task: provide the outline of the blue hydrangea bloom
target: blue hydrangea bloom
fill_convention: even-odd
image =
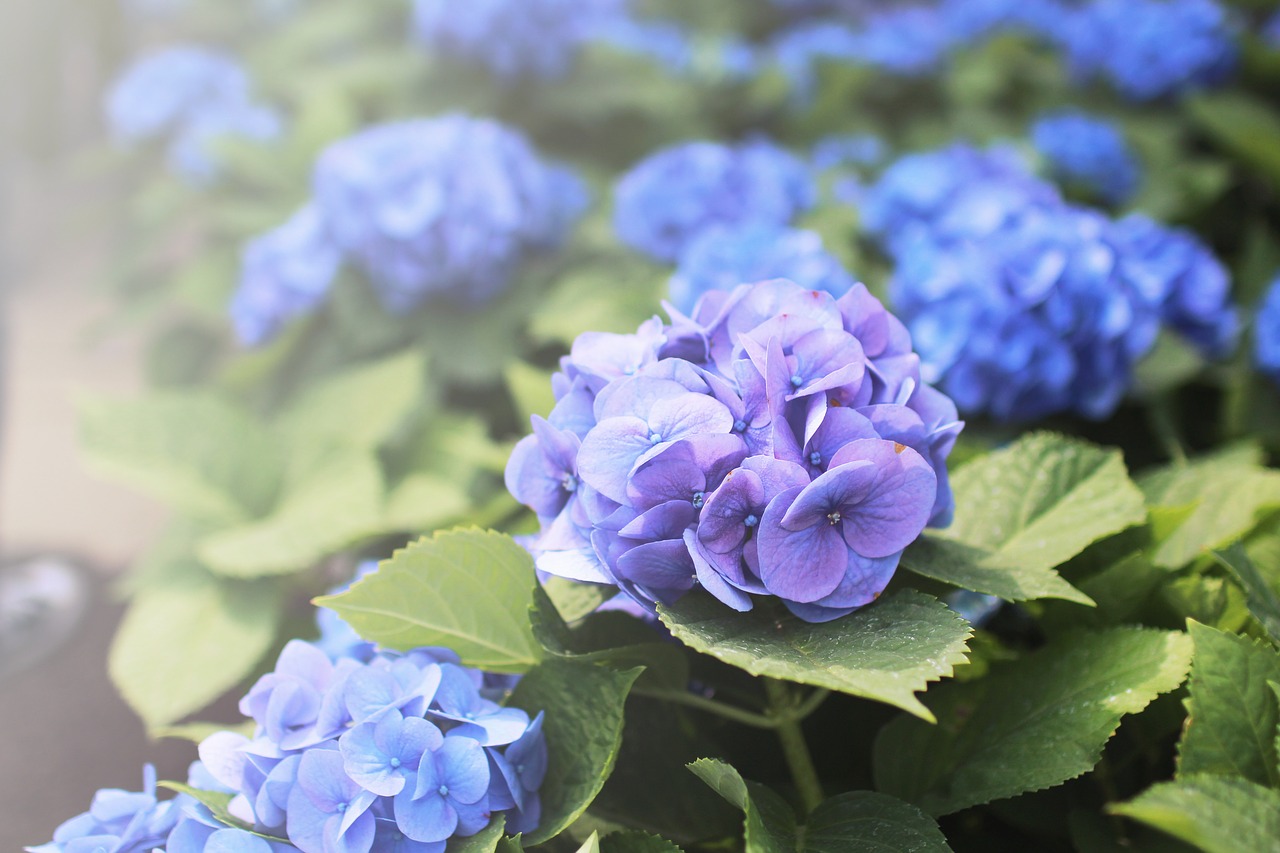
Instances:
[[[1082,186],[1098,197],[1112,204],[1123,204],[1131,197],[1139,182],[1140,170],[1136,159],[1118,128],[1113,124],[1076,111],[1066,111],[1043,116],[1032,127],[1032,138],[1037,148],[1045,157],[1052,173],[1060,182]]]
[[[566,169],[543,162],[523,135],[494,121],[450,115],[438,118],[380,125],[329,146],[319,158],[314,175],[314,202],[333,241],[367,273],[384,306],[391,312],[409,311],[436,294],[471,304],[481,304],[507,287],[520,261],[530,254],[558,246],[588,201],[584,184]]]
[[[832,620],[875,600],[893,575],[902,551],[928,525],[947,525],[954,509],[945,462],[961,426],[950,399],[923,383],[909,333],[861,284],[836,298],[782,279],[705,293],[688,315],[674,310],[670,325],[655,317],[632,335],[580,334],[552,382],[558,401],[548,419],[533,418],[533,434],[517,443],[505,476],[512,495],[535,511],[543,525],[534,549],[539,570],[575,580],[616,585],[650,609],[699,585],[733,610],[751,610],[754,596],[773,596],[806,621]]]
[[[316,609],[316,623],[320,636],[314,643],[333,660],[344,658],[353,658],[366,663],[376,654],[376,646],[360,637],[356,631],[334,611],[319,605]],[[377,570],[378,564],[377,560],[366,560],[359,564],[354,575],[350,581],[340,584],[326,591],[326,595],[335,595],[346,591],[357,581]]]
[[[195,46],[179,46],[163,50],[138,60],[115,81],[106,99],[106,113],[112,133],[119,141],[130,144],[153,139],[167,139],[169,164],[179,174],[195,182],[206,182],[216,175],[217,165],[210,147],[219,139],[235,137],[259,140],[273,139],[280,131],[280,119],[272,110],[253,103],[248,76],[235,60],[218,52]]]
[[[598,41],[619,51],[649,58],[674,74],[680,74],[688,71],[693,63],[694,48],[691,39],[677,23],[665,21],[648,21],[619,16],[598,34]]]
[[[568,73],[583,45],[618,20],[626,10],[626,0],[468,0],[464,4],[451,0],[415,0],[413,14],[414,33],[424,45],[439,53],[485,66],[503,81],[514,82],[526,77],[556,78]]]
[[[1063,36],[1073,70],[1080,75],[1100,75],[1108,79],[1121,93],[1135,100],[1149,100],[1219,83],[1233,70],[1237,60],[1236,30],[1225,8],[1214,0],[1091,0],[1068,15]]]
[[[662,150],[633,167],[616,185],[614,227],[624,243],[661,261],[674,262],[689,243],[703,231],[713,226],[737,226],[755,223],[782,226],[815,203],[817,193],[809,167],[793,155],[765,140],[755,140],[734,146],[710,142],[687,143]]]
[[[257,346],[273,338],[288,320],[312,312],[324,301],[341,265],[342,254],[328,233],[317,209],[308,204],[282,226],[250,242],[243,252],[240,284],[231,301],[230,310],[237,337],[246,346]]]
[[[1280,386],[1280,275],[1269,286],[1263,298],[1255,318],[1254,333],[1254,361],[1260,371],[1274,383]]]
[[[1267,21],[1264,25],[1262,31],[1262,37],[1265,42],[1275,48],[1280,48],[1280,11],[1276,11]]]
[[[157,801],[155,768],[148,764],[144,769],[144,784],[142,792],[132,792],[116,789],[102,789],[95,794],[89,811],[70,819],[58,827],[51,842],[38,846],[24,848],[31,853],[94,853],[99,850],[108,853],[150,853],[153,849],[162,847],[181,815],[178,800]]]
[[[810,158],[816,168],[823,170],[846,166],[872,166],[881,162],[886,155],[887,147],[881,138],[873,134],[862,133],[860,134],[837,134],[824,137],[815,143],[811,151]]]
[[[738,229],[710,228],[692,242],[681,255],[678,267],[670,282],[670,297],[673,305],[682,312],[690,313],[702,295],[711,290],[732,290],[740,284],[784,277],[808,289],[824,291],[838,298],[854,286],[855,281],[835,257],[824,249],[819,234],[805,230],[780,228],[769,225],[752,225]]]

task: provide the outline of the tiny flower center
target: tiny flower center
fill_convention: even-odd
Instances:
[[[447,797],[449,793],[449,789],[447,785],[442,785],[438,789],[438,794],[442,797]]]
[[[759,522],[758,517],[754,514],[748,514],[743,521],[745,527],[752,528],[756,526]]]
[[[563,490],[571,493],[575,492],[578,484],[577,478],[571,474],[566,473],[563,477],[561,482]]]
[[[692,503],[695,508],[700,509],[704,506],[705,494],[703,491],[697,491],[693,493],[692,499]]]
[[[390,761],[390,765],[394,768],[398,768],[401,766],[401,762],[399,758],[393,757]]]
[[[804,384],[804,380],[802,376],[796,374],[791,377],[790,380],[791,385],[795,388],[799,388]]]
[[[841,513],[837,510],[828,514],[827,517],[831,525],[835,525],[840,523],[842,519]]]
[[[649,438],[650,444],[656,444],[662,441],[662,437],[656,433],[652,433]]]
[[[734,422],[733,427],[733,432],[745,432],[747,425],[742,419],[739,419]]]
[[[518,764],[515,766],[515,770],[518,775],[522,775],[525,771],[525,764]]]
[[[822,454],[818,451],[813,451],[809,456],[810,464],[816,467],[821,466],[823,461]]]
[[[348,803],[340,803],[337,807],[338,813],[342,813],[346,811],[348,807]]]

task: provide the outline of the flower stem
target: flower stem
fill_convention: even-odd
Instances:
[[[770,729],[776,728],[779,722],[773,718],[711,699],[705,698],[686,691],[639,687],[632,689],[634,695],[680,704],[725,718],[751,727]]]
[[[1188,460],[1172,409],[1172,400],[1166,393],[1150,403],[1148,410],[1151,426],[1162,446],[1173,462],[1179,466],[1186,465]]]
[[[783,751],[806,813],[812,812],[824,799],[822,788],[802,731],[800,719],[796,714],[797,708],[788,689],[782,682],[766,677],[764,683],[770,706],[770,715],[778,720],[776,730],[782,745]],[[814,696],[809,697],[805,705],[811,704],[815,709],[825,695],[815,700]]]

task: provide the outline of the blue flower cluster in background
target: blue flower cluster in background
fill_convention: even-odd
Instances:
[[[941,151],[907,156],[890,168],[865,197],[865,221],[897,264],[889,292],[921,352],[924,379],[938,383],[964,412],[984,413],[1000,420],[1028,420],[1069,410],[1090,418],[1104,418],[1115,409],[1130,383],[1135,363],[1152,348],[1162,324],[1182,335],[1207,357],[1221,357],[1235,345],[1238,322],[1225,269],[1194,236],[1135,214],[1117,222],[1100,213],[1065,203],[1052,188],[1028,173],[1006,149],[983,152],[958,145]]]
[[[314,309],[326,295],[342,258],[362,270],[387,312],[403,313],[416,309],[432,297],[445,297],[457,303],[478,306],[507,288],[521,262],[532,254],[559,246],[589,201],[585,184],[567,169],[542,161],[522,133],[491,120],[452,115],[376,126],[330,146],[321,155],[314,170],[314,201],[286,225],[250,244],[245,253],[241,283],[231,309],[242,340],[252,345],[269,339],[287,319]]]
[[[694,239],[713,226],[742,226],[754,224],[784,226],[816,202],[816,189],[810,168],[798,158],[766,140],[756,139],[735,146],[706,141],[686,143],[658,151],[635,166],[619,180],[615,188],[614,226],[622,242],[660,261],[674,262]]]
[[[833,620],[875,600],[893,575],[902,551],[928,525],[947,525],[953,508],[945,461],[962,426],[950,399],[922,382],[908,331],[860,284],[839,298],[783,280],[707,292],[688,316],[677,313],[668,326],[655,317],[632,335],[580,334],[552,382],[558,402],[548,419],[533,418],[534,433],[517,444],[505,474],[511,494],[537,512],[543,528],[533,547],[540,570],[579,581],[615,584],[647,607],[673,600],[699,585],[735,611],[752,610],[754,596],[775,596],[805,621]]]
[[[1260,371],[1273,383],[1280,386],[1280,276],[1277,276],[1268,287],[1257,311],[1253,333],[1254,341],[1254,361]]]
[[[194,183],[207,183],[218,175],[218,163],[213,147],[221,139],[271,140],[280,134],[281,120],[276,112],[253,101],[249,77],[237,61],[219,52],[196,46],[175,46],[139,59],[118,78],[107,95],[106,110],[110,129],[119,142],[131,144],[154,140],[166,143],[168,163],[175,173]]]
[[[1140,168],[1122,133],[1114,124],[1077,111],[1064,111],[1041,117],[1032,127],[1031,136],[1035,145],[1047,161],[1052,175],[1061,183],[1082,187],[1098,198],[1112,205],[1123,205],[1136,190],[1140,179]]]

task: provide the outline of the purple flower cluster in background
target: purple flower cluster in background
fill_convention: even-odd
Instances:
[[[1027,420],[1069,410],[1093,419],[1109,416],[1127,390],[1136,362],[1150,350],[1162,325],[1184,336],[1207,357],[1221,357],[1233,348],[1239,326],[1225,269],[1191,233],[1165,227],[1137,213],[1117,222],[1098,212],[1065,203],[1052,187],[1034,177],[1004,148],[984,152],[960,145],[930,153],[909,155],[890,167],[864,197],[864,222],[897,263],[890,292],[920,351],[925,381],[937,382],[964,412],[984,413],[1001,420]]]
[[[111,132],[119,142],[131,144],[154,140],[166,142],[168,163],[173,171],[194,184],[206,183],[217,176],[218,164],[212,147],[221,139],[236,138],[266,141],[276,137],[282,126],[277,112],[253,102],[249,77],[235,59],[216,51],[196,46],[174,46],[139,59],[116,80],[106,98],[106,113]]]
[[[734,227],[755,224],[784,226],[816,202],[816,190],[810,170],[800,159],[766,140],[753,140],[735,146],[706,141],[691,142],[664,149],[643,160],[620,179],[615,188],[615,229],[622,242],[658,260],[674,262],[693,239],[712,226]]]
[[[948,524],[953,507],[945,460],[962,425],[949,398],[920,381],[919,364],[906,329],[860,284],[839,298],[778,279],[705,294],[688,316],[674,311],[670,325],[653,318],[632,335],[580,334],[552,382],[558,402],[548,419],[533,418],[534,433],[518,443],[505,472],[509,490],[538,514],[543,528],[534,548],[540,570],[579,581],[615,584],[649,608],[701,586],[730,608],[751,610],[754,596],[775,596],[802,619],[825,622],[874,601],[894,574],[902,551],[927,526]]]
[[[1255,364],[1264,375],[1276,385],[1280,387],[1280,276],[1277,276],[1270,284],[1263,297],[1257,311],[1253,333],[1254,345],[1253,355]]]
[[[385,309],[396,314],[411,311],[435,296],[470,305],[482,304],[508,287],[520,263],[531,254],[558,247],[588,204],[586,185],[567,169],[542,161],[522,133],[490,120],[451,115],[380,125],[333,144],[321,154],[314,171],[314,200],[285,225],[253,242],[245,250],[240,288],[230,306],[241,340],[250,345],[269,340],[288,319],[312,310],[324,300],[344,257],[366,274]]]
[[[1122,133],[1114,124],[1077,111],[1065,111],[1044,116],[1035,123],[1031,130],[1032,141],[1047,161],[1052,174],[1058,182],[1084,188],[1095,197],[1113,205],[1124,204],[1136,190],[1140,179],[1140,168]]]

